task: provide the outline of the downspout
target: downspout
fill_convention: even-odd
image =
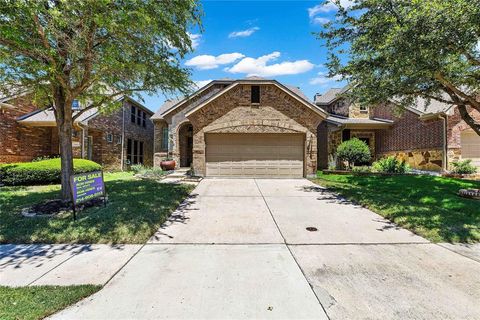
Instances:
[[[448,169],[448,154],[447,135],[447,116],[444,114],[439,115],[439,116],[443,121],[442,120],[443,127],[442,125],[443,131],[443,154],[442,169],[445,173]]]
[[[80,127],[82,131],[81,140],[81,158],[84,159],[85,157],[84,149],[85,135],[85,129],[84,125],[80,122],[77,122],[78,126]]]
[[[123,102],[122,105],[122,123],[121,148],[121,171],[124,171],[124,149],[125,123],[125,102]]]

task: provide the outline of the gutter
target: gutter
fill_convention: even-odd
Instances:
[[[81,128],[82,132],[81,139],[81,156],[83,160],[85,155],[84,151],[85,151],[84,145],[85,139],[85,129],[86,125],[84,125],[80,122],[78,122],[77,125]]]

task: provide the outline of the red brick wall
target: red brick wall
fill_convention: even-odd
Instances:
[[[400,116],[395,116],[391,106],[379,106],[371,109],[372,117],[394,120],[394,124],[389,129],[381,130],[377,130],[376,137],[376,152],[381,153],[391,151],[413,150],[420,149],[435,149],[442,148],[443,144],[443,127],[442,120],[425,121],[421,121],[418,115],[412,112],[407,110]]]
[[[112,113],[103,115],[98,115],[88,122],[89,134],[94,131],[93,144],[94,161],[98,160],[102,165],[109,169],[121,169],[121,146],[122,124],[122,107]],[[126,157],[127,147],[127,138],[144,142],[144,164],[147,166],[153,166],[153,148],[154,126],[147,113],[146,128],[132,123],[130,119],[130,102],[126,101],[124,106],[125,112],[124,111],[125,129],[124,154]],[[108,143],[107,139],[107,133],[113,134],[113,141]]]
[[[29,127],[22,125],[17,122],[17,118],[33,111],[37,109],[26,96],[20,97],[8,102],[15,107],[12,109],[2,108],[0,111],[0,163],[6,163],[28,161],[40,156],[49,156],[59,153],[52,146],[52,132],[54,128],[47,127],[41,128]]]

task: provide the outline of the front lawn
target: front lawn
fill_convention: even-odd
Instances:
[[[26,218],[21,215],[21,208],[46,199],[53,199],[59,197],[60,185],[0,187],[0,243],[144,243],[157,230],[167,217],[188,195],[193,187],[188,185],[175,185],[163,184],[150,180],[141,180],[134,178],[132,173],[118,172],[105,175],[106,187],[109,199],[107,207],[96,207],[88,209],[78,214],[78,220],[74,222],[70,213],[53,218]]]
[[[480,201],[462,198],[457,195],[458,190],[464,188],[480,188],[480,182],[422,175],[390,176],[364,176],[325,174],[319,173],[315,182],[332,190],[339,193],[348,199],[367,207],[384,217],[434,242],[480,242]]]
[[[88,285],[81,285],[77,286],[36,286],[12,288],[0,286],[0,319],[9,320],[13,320],[42,319],[94,293],[99,290],[102,286]]]

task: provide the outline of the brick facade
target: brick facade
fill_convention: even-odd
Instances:
[[[372,113],[374,117],[383,119],[394,120],[392,127],[385,130],[378,130],[376,138],[377,143],[376,152],[381,153],[406,150],[415,150],[428,149],[435,150],[442,149],[443,143],[443,124],[441,119],[426,121],[422,121],[417,114],[409,110],[405,110],[402,114],[396,116],[391,106],[379,106],[372,109]]]
[[[123,107],[110,114],[99,114],[81,125],[75,125],[72,137],[72,146],[74,158],[88,158],[88,140],[91,136],[92,146],[92,160],[103,165],[105,169],[121,169],[122,145],[122,128],[125,124],[124,147],[124,155],[127,150],[126,142],[128,138],[144,142],[144,165],[153,166],[153,123],[149,120],[151,113],[149,109],[145,128],[130,122],[130,101],[126,98],[123,103]],[[1,108],[0,113],[0,163],[25,162],[41,156],[54,156],[59,154],[58,147],[58,133],[56,127],[39,127],[23,125],[16,120],[20,117],[39,109],[33,104],[27,95],[8,102],[13,108]],[[112,142],[107,141],[107,134],[112,134]],[[122,123],[122,115],[126,121]]]
[[[191,114],[186,119],[185,115],[194,108],[195,104],[186,106],[175,111],[173,115],[168,115],[165,120],[156,120],[155,129],[156,160],[158,155],[165,152],[159,148],[161,135],[158,131],[168,123],[170,136],[169,153],[179,163],[180,142],[179,135],[181,124],[190,123],[193,127],[193,168],[196,175],[206,175],[205,158],[205,134],[210,133],[296,133],[302,133],[305,137],[305,156],[304,175],[314,175],[317,167],[317,127],[324,118],[273,84],[260,84],[260,103],[251,105],[251,84],[238,84]],[[219,88],[213,88],[209,89],[217,92]]]
[[[446,111],[446,133],[444,129],[445,123],[443,118],[434,116],[427,120],[421,118],[421,114],[407,109],[398,115],[393,106],[381,105],[368,110],[369,117],[382,119],[393,120],[391,128],[373,130],[362,133],[370,135],[370,146],[376,159],[388,156],[394,156],[405,161],[412,167],[417,169],[439,171],[443,170],[445,156],[448,164],[461,159],[461,135],[464,130],[471,130],[461,118],[457,108],[453,107]],[[321,142],[328,144],[328,162],[323,158],[319,164],[324,168],[334,161],[334,154],[339,142],[339,134],[333,132],[334,128],[325,127],[318,127],[319,139],[327,142]],[[367,112],[360,112],[359,108],[340,100],[325,108],[332,113],[344,116],[348,112],[350,118],[363,118]],[[468,112],[478,121],[480,121],[480,113],[474,110]],[[444,142],[446,138],[447,156],[444,155]],[[355,131],[351,129],[351,136],[358,136]]]
[[[317,146],[316,131],[319,124],[323,119],[316,113],[275,86],[271,85],[260,85],[260,104],[254,106],[250,102],[250,85],[241,83],[188,117],[194,127],[193,168],[197,174],[205,175],[205,134],[210,132],[221,133],[290,133],[294,132],[305,134],[305,151],[304,158],[305,164],[304,175],[315,175],[317,164]]]
[[[94,160],[109,169],[120,169],[122,156],[122,138],[123,138],[123,153],[125,158],[127,153],[127,139],[137,140],[144,143],[144,166],[153,166],[153,149],[154,127],[153,123],[147,116],[146,127],[131,122],[131,116],[130,109],[133,103],[125,99],[123,103],[123,107],[110,114],[99,115],[88,121],[88,135],[93,132]],[[112,142],[107,141],[107,134],[112,134]],[[124,126],[125,130],[124,137],[122,137],[122,127]]]
[[[13,107],[1,107],[0,112],[0,163],[5,163],[29,161],[37,157],[44,156],[49,156],[58,154],[58,150],[52,147],[57,135],[53,127],[28,127],[20,125],[17,121],[17,118],[24,115],[32,112],[38,109],[31,102],[28,96],[22,96],[8,102]]]

